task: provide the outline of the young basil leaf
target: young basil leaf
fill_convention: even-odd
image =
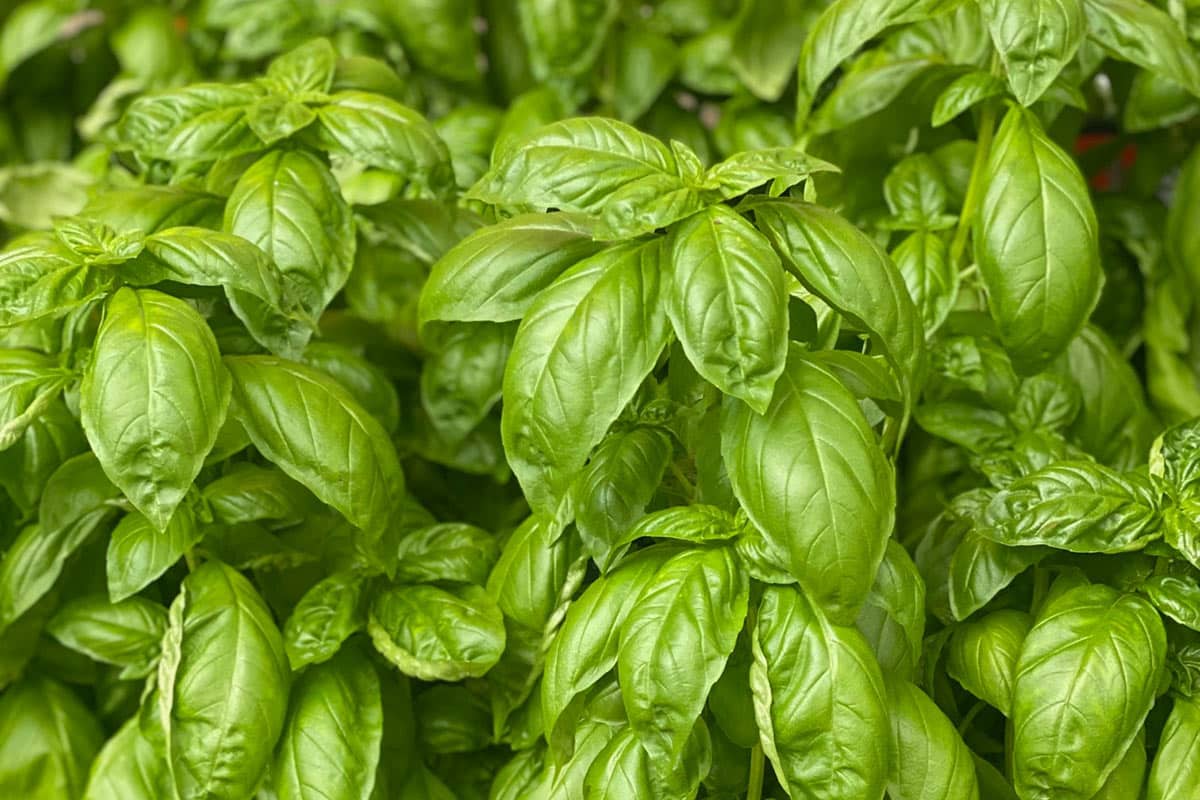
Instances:
[[[1151,482],[1139,473],[1120,474],[1094,463],[1062,461],[1015,481],[994,497],[975,530],[978,534],[1003,544],[1024,546],[1045,545],[1074,552],[1127,552],[1140,549],[1161,536],[1161,521]]]
[[[983,101],[1005,94],[1005,83],[987,71],[977,70],[960,76],[943,89],[936,100],[932,114],[931,123],[934,127],[941,127]]]
[[[734,491],[752,521],[786,561],[779,565],[799,580],[835,623],[852,623],[869,591],[893,524],[894,481],[891,468],[853,398],[835,376],[794,347],[766,415],[758,415],[738,400],[726,400],[722,420],[722,449]]]
[[[815,294],[871,334],[896,369],[907,392],[911,392],[923,370],[924,334],[922,323],[900,275],[885,253],[863,233],[838,214],[816,205],[781,200],[754,204],[755,219],[782,257],[785,265]]]
[[[273,789],[280,800],[304,800],[335,797],[347,800],[367,800],[371,797],[380,755],[383,721],[379,678],[367,657],[357,649],[347,648],[328,662],[311,667],[293,684],[286,720],[271,770]]]
[[[943,236],[933,231],[921,229],[914,231],[892,250],[889,256],[900,273],[917,309],[922,317],[926,336],[932,336],[943,324],[953,308],[958,298],[960,279],[949,258],[947,243]]]
[[[1148,602],[1099,584],[1084,584],[1066,591],[1043,607],[1020,652],[1014,684],[1012,705],[1014,782],[1019,794],[1027,796],[1049,793],[1067,800],[1091,798],[1099,790],[1132,743],[1152,705],[1165,660],[1166,640],[1161,620]]]
[[[330,153],[351,158],[365,165],[395,172],[430,195],[441,196],[454,187],[454,176],[448,149],[431,124],[421,115],[404,105],[384,96],[356,91],[342,91],[331,96],[328,103],[317,108],[318,124],[313,128],[317,147]]]
[[[72,379],[70,372],[60,367],[56,359],[35,351],[14,349],[0,349],[0,450],[6,449],[16,443],[28,428],[61,393],[63,389]]]
[[[1013,686],[1017,663],[1025,639],[1034,621],[1026,612],[1008,609],[993,612],[977,620],[967,622],[956,628],[951,636],[946,657],[946,672],[974,695],[984,700],[1007,715],[1011,713]]]
[[[150,798],[162,796],[171,790],[167,783],[166,769],[160,754],[150,740],[140,731],[138,718],[134,717],[128,721],[104,744],[91,766],[83,796],[84,800],[127,800],[131,798]]]
[[[831,624],[817,605],[800,590],[792,587],[770,587],[764,591],[753,637],[754,660],[749,674],[762,747],[789,797],[810,800],[827,797],[881,797],[887,775],[887,763],[877,744],[888,736],[888,712],[882,675],[865,639],[854,629]]]
[[[817,136],[846,128],[888,107],[918,78],[938,63],[928,58],[876,59],[868,55],[861,61],[863,65],[846,73],[808,122],[808,130],[812,135]]]
[[[284,724],[290,675],[282,639],[263,600],[245,577],[226,565],[209,561],[188,576],[170,610],[171,618],[158,675],[159,707],[167,738],[167,754],[175,790],[181,800],[212,797],[243,797],[252,793],[269,761]]]
[[[111,272],[91,266],[79,255],[55,242],[11,247],[0,254],[0,326],[8,326],[49,317],[56,319],[79,307],[108,293],[115,283]]]
[[[1143,0],[1084,0],[1087,15],[1089,35],[1114,56],[1133,63],[1186,87],[1193,95],[1200,96],[1200,59],[1175,20],[1162,10]]]
[[[214,444],[226,415],[231,391],[228,373],[220,361],[216,341],[206,322],[187,303],[156,291],[121,289],[110,299],[80,391],[81,421],[89,441],[106,474],[159,531],[164,531]]]
[[[912,679],[921,656],[925,627],[925,585],[920,573],[905,549],[894,540],[888,540],[884,558],[876,574],[870,591],[855,621],[855,625],[870,645],[876,660],[886,674]]]
[[[1072,60],[1087,31],[1083,0],[1020,0],[1002,3],[995,0],[985,0],[981,4],[992,40],[1005,66],[1009,85],[1018,101],[1025,106],[1030,106],[1042,96],[1065,66]]]
[[[401,540],[398,551],[398,564],[394,578],[400,581],[452,581],[484,585],[499,555],[499,550],[493,536],[486,531],[466,523],[442,523],[411,532]]]
[[[403,496],[404,482],[397,456],[385,430],[336,381],[309,367],[268,356],[226,357],[225,362],[233,378],[235,402],[232,415],[243,425],[258,451],[369,535],[376,538],[386,529],[397,501]],[[294,410],[288,416],[277,413],[280,408]]]
[[[622,627],[617,665],[623,699],[632,729],[651,758],[670,764],[680,758],[709,693],[733,649],[747,609],[749,586],[732,547],[716,547],[685,551],[667,561],[643,590]]]
[[[888,796],[894,800],[949,800],[956,797],[965,800],[979,800],[979,789],[971,753],[951,722],[924,692],[909,682],[888,680],[887,692],[892,728],[889,750],[890,768],[887,786]]]
[[[1018,371],[1028,374],[1039,371],[1068,346],[1097,303],[1103,278],[1100,268],[1096,217],[1079,167],[1046,135],[1033,112],[1013,107],[1002,122],[982,176],[985,188],[974,229],[975,257],[989,294],[989,311]]]
[[[507,458],[534,510],[552,513],[564,496],[592,450],[631,399],[660,356],[669,332],[659,293],[662,248],[659,241],[613,247],[577,264],[539,297],[519,327],[505,375],[502,432]]]
[[[1200,631],[1200,586],[1193,580],[1167,575],[1155,575],[1149,579],[1139,588],[1151,601],[1159,611],[1176,622],[1194,630]]]
[[[250,464],[239,464],[225,475],[204,487],[202,494],[209,506],[216,521],[228,525],[265,520],[279,520],[286,524],[299,522],[315,510],[312,497],[303,487],[278,470],[261,468]]]
[[[706,170],[701,185],[717,192],[722,198],[729,199],[743,194],[767,182],[791,186],[819,172],[838,172],[838,167],[790,147],[774,147],[737,152]]]
[[[245,114],[246,109],[265,95],[264,89],[252,84],[195,83],[181,88],[143,95],[132,102],[115,127],[113,137],[119,149],[131,149],[147,157],[175,161],[206,161],[261,150],[265,145],[251,129]]]
[[[421,375],[421,402],[431,422],[448,441],[461,441],[486,418],[490,410],[500,400],[505,366],[511,349],[516,328],[515,324],[453,323],[445,327],[445,335],[438,335],[434,351],[424,362]]]
[[[587,73],[599,55],[609,29],[618,13],[619,4],[614,0],[567,0],[566,4],[553,0],[517,0],[521,30],[534,74],[541,79],[568,77]]]
[[[622,544],[632,540],[627,534],[643,516],[659,485],[673,453],[673,444],[669,435],[662,429],[640,426],[629,430],[610,434],[599,446],[571,490],[576,517],[576,526],[585,549],[603,571],[622,553]]]
[[[534,513],[511,534],[487,581],[487,591],[507,616],[530,630],[539,631],[543,629],[560,600],[560,595],[569,573],[578,558],[578,544],[574,537],[563,533],[562,526],[547,516]]]
[[[591,225],[580,215],[561,213],[520,215],[480,230],[466,237],[437,261],[422,292],[419,311],[422,329],[434,321],[488,321],[503,322],[520,319],[544,289],[549,286],[567,269],[604,248],[591,238]]]
[[[348,347],[327,341],[310,342],[299,361],[332,377],[342,386],[390,433],[398,427],[400,415],[399,400],[395,387],[387,374],[380,368]]]
[[[340,289],[344,286],[354,262],[356,244],[353,218],[332,174],[317,156],[298,150],[279,150],[268,153],[248,168],[239,178],[226,206],[224,224],[226,231],[248,241],[267,255],[281,273],[284,289],[298,300],[301,310],[315,321]],[[259,295],[234,285],[239,291],[231,296],[256,323],[249,328],[267,331],[273,348],[293,357],[302,351],[312,331],[297,322],[270,320],[270,297],[265,300],[266,309],[256,309],[246,294]],[[258,313],[267,315],[267,319],[257,319]]]
[[[767,241],[739,214],[723,206],[713,206],[681,223],[672,230],[668,288],[666,294],[667,314],[687,356],[700,374],[724,392],[745,401],[755,412],[764,413],[769,403],[774,385],[784,367],[787,355],[788,327],[787,295],[781,263]]]
[[[1164,727],[1150,771],[1146,800],[1183,800],[1200,779],[1200,699],[1176,696],[1169,716]]]
[[[5,691],[0,700],[0,795],[16,798],[73,798],[81,796],[88,778],[88,768],[104,741],[104,734],[97,720],[70,688],[46,676],[32,674]]]
[[[667,560],[678,551],[671,546],[658,546],[638,552],[625,559],[610,572],[594,581],[568,609],[564,621],[547,653],[541,688],[542,716],[548,741],[555,729],[556,722],[576,696],[585,691],[617,664],[620,636],[626,621],[647,586]]]
[[[506,638],[502,612],[490,596],[479,587],[465,586],[449,591],[430,585],[389,587],[375,596],[370,609],[367,628],[378,651],[404,673],[423,680],[441,680],[454,681],[483,675],[498,661],[504,650]]]
[[[346,638],[366,624],[360,607],[363,590],[363,578],[352,573],[338,572],[316,583],[300,598],[283,628],[284,645],[292,670],[298,670],[308,665],[323,663],[335,655]]]
[[[267,82],[277,82],[290,93],[295,94],[328,92],[332,84],[338,54],[328,39],[318,38],[305,43],[272,60],[266,71]]]
[[[107,550],[106,569],[109,597],[115,604],[137,593],[159,577],[199,541],[203,535],[192,508],[185,504],[178,508],[164,530],[158,530],[145,515],[134,510],[122,518],[112,532]]]
[[[957,620],[963,620],[983,607],[1029,567],[1041,561],[1053,552],[1052,548],[1039,546],[1011,546],[987,539],[973,531],[968,531],[955,548],[949,565],[948,582],[948,599],[950,615]]]
[[[72,601],[60,608],[47,624],[47,632],[64,645],[99,661],[127,668],[123,676],[138,677],[148,674],[158,657],[161,640],[166,628],[167,618],[166,609],[157,603],[141,598],[132,598],[111,604],[104,595],[86,595]]]

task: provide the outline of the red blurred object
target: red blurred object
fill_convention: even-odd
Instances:
[[[1121,150],[1117,158],[1102,169],[1088,177],[1090,186],[1097,191],[1105,191],[1116,187],[1119,183],[1122,173],[1132,167],[1137,157],[1137,149],[1135,143],[1128,143]],[[1104,131],[1092,131],[1080,134],[1075,143],[1075,153],[1084,153],[1096,147],[1110,143],[1117,138],[1115,133]]]

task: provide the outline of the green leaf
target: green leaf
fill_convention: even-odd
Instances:
[[[820,11],[802,0],[785,0],[779,3],[768,0],[751,0],[743,4],[733,28],[730,66],[747,88],[761,99],[770,102],[778,101],[794,73],[805,37]]]
[[[640,551],[619,563],[611,572],[595,580],[568,609],[564,621],[547,653],[541,687],[542,716],[548,737],[553,734],[556,722],[577,695],[587,690],[617,664],[621,632],[630,613],[638,604],[642,593],[669,557],[679,551],[671,546],[659,546]]]
[[[993,612],[977,620],[969,621],[953,629],[946,655],[946,672],[972,694],[987,702],[1008,716],[1011,712],[1014,679],[1022,645],[1033,623],[1032,619],[1026,612],[1010,609]]]
[[[1200,209],[1200,147],[1195,147],[1183,165],[1177,179],[1172,202],[1168,208],[1165,235],[1166,252],[1173,266],[1188,278],[1192,287],[1200,286],[1200,269],[1196,259],[1200,259],[1200,233],[1189,222]]]
[[[212,512],[215,521],[228,525],[267,520],[279,520],[286,524],[298,523],[316,510],[310,494],[300,485],[278,470],[259,467],[249,464],[236,464],[226,474],[205,486],[202,493]]]
[[[909,234],[890,254],[891,261],[895,264],[922,319],[926,336],[931,336],[945,321],[957,301],[959,289],[959,276],[949,258],[946,240],[937,232],[920,229]]]
[[[920,573],[905,549],[894,540],[888,540],[884,558],[879,567],[869,594],[855,621],[855,625],[870,645],[876,659],[886,674],[912,678],[921,656],[925,627],[925,585]]]
[[[378,537],[386,529],[395,506],[404,493],[404,481],[395,450],[380,423],[365,411],[338,382],[309,367],[268,356],[246,356],[225,358],[233,379],[235,400],[232,414],[245,428],[258,451],[372,537]]]
[[[458,323],[445,326],[445,335],[440,335],[423,365],[421,376],[421,400],[431,422],[448,441],[461,441],[486,418],[491,409],[500,399],[506,362],[512,346],[516,326],[512,324]]]
[[[724,393],[739,398],[760,414],[767,409],[775,383],[784,367],[787,355],[788,299],[781,263],[769,244],[743,217],[725,206],[713,206],[679,224],[672,232],[667,300],[667,314],[687,356],[699,373]]]
[[[727,199],[741,195],[767,182],[776,182],[791,186],[819,172],[838,172],[838,167],[789,147],[768,147],[735,153],[706,171],[702,180],[702,185],[719,193],[722,198]]]
[[[1149,71],[1139,71],[1132,81],[1122,117],[1122,128],[1131,133],[1141,133],[1160,128],[1164,128],[1188,121],[1200,113],[1200,101],[1184,87],[1173,81]]]
[[[419,311],[423,331],[432,321],[486,321],[503,322],[520,319],[543,291],[570,267],[601,250],[604,245],[591,239],[591,226],[582,215],[562,213],[520,215],[477,231],[463,239],[435,263],[421,296]]]
[[[1115,57],[1133,63],[1187,88],[1193,95],[1200,96],[1200,58],[1180,27],[1166,12],[1143,0],[1084,0],[1089,35]]]
[[[197,523],[194,511],[187,504],[176,510],[164,531],[158,531],[146,516],[134,510],[122,518],[112,532],[107,552],[107,583],[110,600],[119,602],[137,593],[162,575],[202,538],[204,532]]]
[[[478,46],[472,24],[477,5],[471,0],[402,0],[386,7],[389,18],[396,27],[405,49],[406,58],[410,55],[422,67],[440,76],[459,83],[469,83],[478,79],[479,68],[477,60]]]
[[[333,378],[350,393],[366,411],[376,418],[389,433],[397,428],[400,416],[399,399],[395,388],[390,378],[381,367],[371,362],[350,347],[328,341],[309,342],[300,361],[317,369]]]
[[[57,359],[31,350],[9,349],[0,349],[0,450],[6,449],[16,443],[33,422],[61,393],[66,384],[72,380],[70,372],[59,366]]]
[[[669,435],[661,429],[641,426],[627,431],[613,433],[604,439],[573,487],[572,495],[576,518],[576,527],[585,548],[603,572],[621,552],[620,543],[630,540],[625,535],[644,514],[661,481],[672,455],[674,445]]]
[[[499,155],[483,178],[470,191],[467,197],[495,204],[512,205],[531,205],[541,210],[553,208],[599,215],[618,193],[645,183],[658,190],[664,182],[682,189],[684,185],[676,170],[676,161],[669,148],[657,139],[619,121],[596,117],[579,117],[553,123],[540,128],[514,148]]]
[[[1100,585],[1083,584],[1069,590],[1046,604],[1025,640],[1017,665],[1012,703],[1014,783],[1020,796],[1051,796],[1065,800],[1086,800],[1098,792],[1132,743],[1152,705],[1165,662],[1165,633],[1158,615],[1146,600]]]
[[[309,668],[293,685],[286,720],[271,770],[274,791],[280,800],[317,800],[321,798],[339,798],[345,800],[367,800],[372,796],[382,737],[383,719],[379,679],[370,661],[357,649],[346,649],[328,662]]]
[[[953,554],[949,567],[949,608],[954,619],[963,620],[984,606],[1030,566],[1041,561],[1053,552],[1051,548],[1036,546],[1011,546],[990,540],[970,530],[963,537]]]
[[[198,474],[224,422],[230,398],[230,376],[220,361],[216,340],[203,318],[186,302],[153,290],[122,289],[110,298],[80,390],[81,421],[89,441],[106,474],[159,531],[163,531]]]
[[[338,56],[332,44],[327,39],[319,38],[305,43],[272,60],[266,71],[267,82],[277,82],[290,93],[299,94],[309,92],[320,93],[330,91]]]
[[[113,275],[108,271],[92,267],[74,252],[56,244],[34,244],[12,247],[0,254],[0,328],[48,317],[56,319],[110,291],[114,284]]]
[[[0,796],[33,800],[54,800],[80,797],[87,781],[88,766],[104,741],[104,735],[97,720],[71,689],[49,677],[33,674],[6,690],[0,700]]]
[[[791,587],[770,587],[764,591],[753,637],[754,660],[749,674],[762,747],[785,791],[795,800],[817,800],[828,797],[881,797],[887,775],[887,763],[879,745],[888,736],[887,705],[882,675],[865,639],[855,629],[834,625],[801,590]]]
[[[981,5],[992,40],[1005,67],[1009,85],[1016,99],[1024,106],[1030,106],[1041,97],[1075,55],[1087,31],[1087,20],[1084,13],[1084,0],[1017,0],[1013,2],[986,0]]]
[[[563,534],[562,526],[546,515],[534,514],[527,518],[509,537],[497,562],[488,578],[487,589],[505,615],[533,631],[541,632],[560,601],[560,595],[569,573],[578,557],[578,545],[574,537]]]
[[[305,315],[315,321],[346,282],[353,266],[356,246],[353,217],[331,172],[316,156],[300,150],[279,150],[270,152],[246,169],[236,183],[225,210],[224,228],[264,252],[281,273],[284,291],[296,298]],[[306,326],[284,320],[271,325],[268,330],[273,348],[293,357],[302,351],[312,331]],[[231,296],[243,309],[242,314],[254,317],[255,311],[242,287],[234,286],[240,292]],[[274,321],[265,319],[250,326],[252,331]]]
[[[609,29],[618,13],[618,3],[614,0],[517,0],[521,29],[533,72],[540,79],[560,79],[584,74],[589,71],[599,55]]]
[[[1150,771],[1146,800],[1183,800],[1194,788],[1200,780],[1200,699],[1175,696],[1173,707],[1164,727]]]
[[[401,581],[454,581],[484,585],[500,551],[493,536],[486,531],[465,523],[442,523],[413,531],[401,540],[398,550],[399,563],[394,578]]]
[[[1039,371],[1067,347],[1097,303],[1102,282],[1097,235],[1097,223],[1084,180],[1076,164],[1043,131],[1035,115],[1026,109],[1012,108],[1001,124],[981,179],[985,188],[974,229],[975,256],[989,296],[989,310],[1018,371],[1027,374]]]
[[[188,576],[170,610],[170,622],[158,675],[159,707],[167,738],[167,754],[175,790],[180,800],[247,797],[255,790],[283,728],[290,677],[282,639],[266,605],[247,579],[227,565],[209,561]]]
[[[832,373],[794,347],[766,415],[756,414],[742,402],[728,399],[723,410],[721,436],[723,456],[735,494],[764,537],[786,561],[778,565],[796,577],[835,623],[851,624],[871,589],[876,569],[883,558],[894,517],[894,474],[852,395]]]
[[[730,546],[685,551],[667,561],[639,596],[621,629],[617,668],[630,725],[652,760],[669,765],[681,756],[711,688],[720,675],[735,644],[747,610],[749,584]]]
[[[935,127],[941,127],[978,104],[990,98],[999,96],[1005,93],[1005,83],[990,73],[982,70],[976,70],[960,76],[948,85],[937,97],[931,119],[931,124]]]
[[[307,665],[323,663],[337,653],[345,639],[366,624],[360,607],[364,582],[360,576],[347,572],[338,572],[316,583],[299,599],[283,627],[284,647],[293,670],[298,670]]]
[[[740,519],[718,507],[701,504],[693,504],[685,506],[674,506],[653,512],[637,521],[620,539],[621,544],[632,542],[643,537],[665,538],[693,544],[731,539],[739,534],[745,525],[744,518]]]
[[[140,731],[138,718],[134,717],[125,723],[103,746],[92,764],[83,800],[137,800],[159,797],[167,791],[165,766],[153,743]]]
[[[887,108],[923,73],[938,64],[930,58],[874,59],[869,56],[864,61],[865,65],[847,72],[809,121],[809,130],[814,137],[846,128]]]
[[[58,610],[47,625],[46,631],[64,645],[96,660],[128,668],[122,676],[139,677],[150,672],[159,655],[160,643],[166,628],[167,611],[160,604],[141,598],[130,598],[113,604],[104,595],[87,595],[71,601]]]
[[[1176,622],[1193,630],[1200,631],[1200,585],[1194,580],[1165,575],[1155,575],[1150,578],[1139,588],[1162,613]]]
[[[451,591],[428,585],[389,587],[372,600],[367,629],[381,654],[404,673],[423,680],[455,681],[484,675],[500,659],[507,639],[501,610],[484,590],[471,586],[463,586]]]
[[[676,73],[680,59],[679,49],[672,39],[661,34],[637,28],[631,28],[623,31],[617,42],[617,61],[613,103],[618,117],[629,122],[636,120],[648,110]]]
[[[807,288],[858,326],[869,333],[895,367],[907,392],[911,391],[923,370],[924,332],[920,318],[899,272],[887,256],[873,241],[838,214],[817,205],[780,200],[755,204],[754,213],[759,225],[780,254],[786,267],[796,275]]]
[[[263,90],[251,84],[196,83],[182,88],[142,95],[131,103],[113,130],[113,136],[119,149],[131,149],[147,157],[171,161],[210,161],[260,150],[265,146],[250,126],[245,113],[248,107],[263,96]]]
[[[503,393],[502,435],[508,460],[534,510],[552,513],[585,463],[587,457],[631,399],[659,357],[668,337],[667,319],[658,296],[662,254],[659,241],[613,247],[577,264],[541,295],[522,320],[506,370]]]
[[[395,172],[428,194],[439,196],[454,188],[454,176],[448,149],[431,124],[417,112],[396,101],[381,95],[356,91],[342,91],[331,96],[328,103],[317,108],[318,124],[314,127],[316,145],[321,149],[336,155],[347,157],[367,166]]]
[[[1151,482],[1139,473],[1121,474],[1095,463],[1062,461],[1018,479],[997,494],[989,504],[975,532],[999,543],[1018,546],[1045,545],[1074,552],[1094,552],[1115,553],[1137,550],[1161,536],[1161,522]]]
[[[224,198],[193,189],[173,186],[140,185],[135,187],[113,188],[93,196],[79,215],[104,224],[117,231],[139,231],[148,235],[170,228],[193,226],[219,229],[223,212]]]
[[[887,690],[892,729],[889,751],[890,769],[887,789],[890,800],[979,800],[979,789],[971,753],[951,722],[925,693],[907,681],[888,681]]]

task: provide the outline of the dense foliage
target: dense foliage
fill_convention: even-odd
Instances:
[[[1200,787],[1200,140],[1200,3],[1140,0],[216,0],[197,3],[32,0],[0,18],[0,798],[43,800],[169,798],[827,800],[1186,800]]]

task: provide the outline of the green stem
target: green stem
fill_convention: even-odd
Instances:
[[[194,572],[197,566],[196,557],[192,549],[190,548],[184,551],[184,557],[187,568],[189,572]]]
[[[694,502],[696,497],[696,489],[694,484],[690,481],[676,462],[672,461],[669,466],[673,475],[687,494],[690,501]]]
[[[987,705],[982,701],[978,701],[970,708],[957,727],[960,737],[964,736],[974,719]]]
[[[762,796],[765,773],[765,759],[761,744],[756,744],[751,753],[750,774],[748,783],[747,800],[761,800]]]
[[[986,103],[981,112],[977,142],[970,178],[961,213],[950,250],[950,260],[955,269],[959,266],[966,247],[967,239],[979,201],[979,195],[982,190],[982,177],[994,133],[996,118],[996,106],[992,103]]]
[[[1048,591],[1050,575],[1049,571],[1040,567],[1034,566],[1034,582],[1033,595],[1030,612],[1034,616],[1036,617]]]

